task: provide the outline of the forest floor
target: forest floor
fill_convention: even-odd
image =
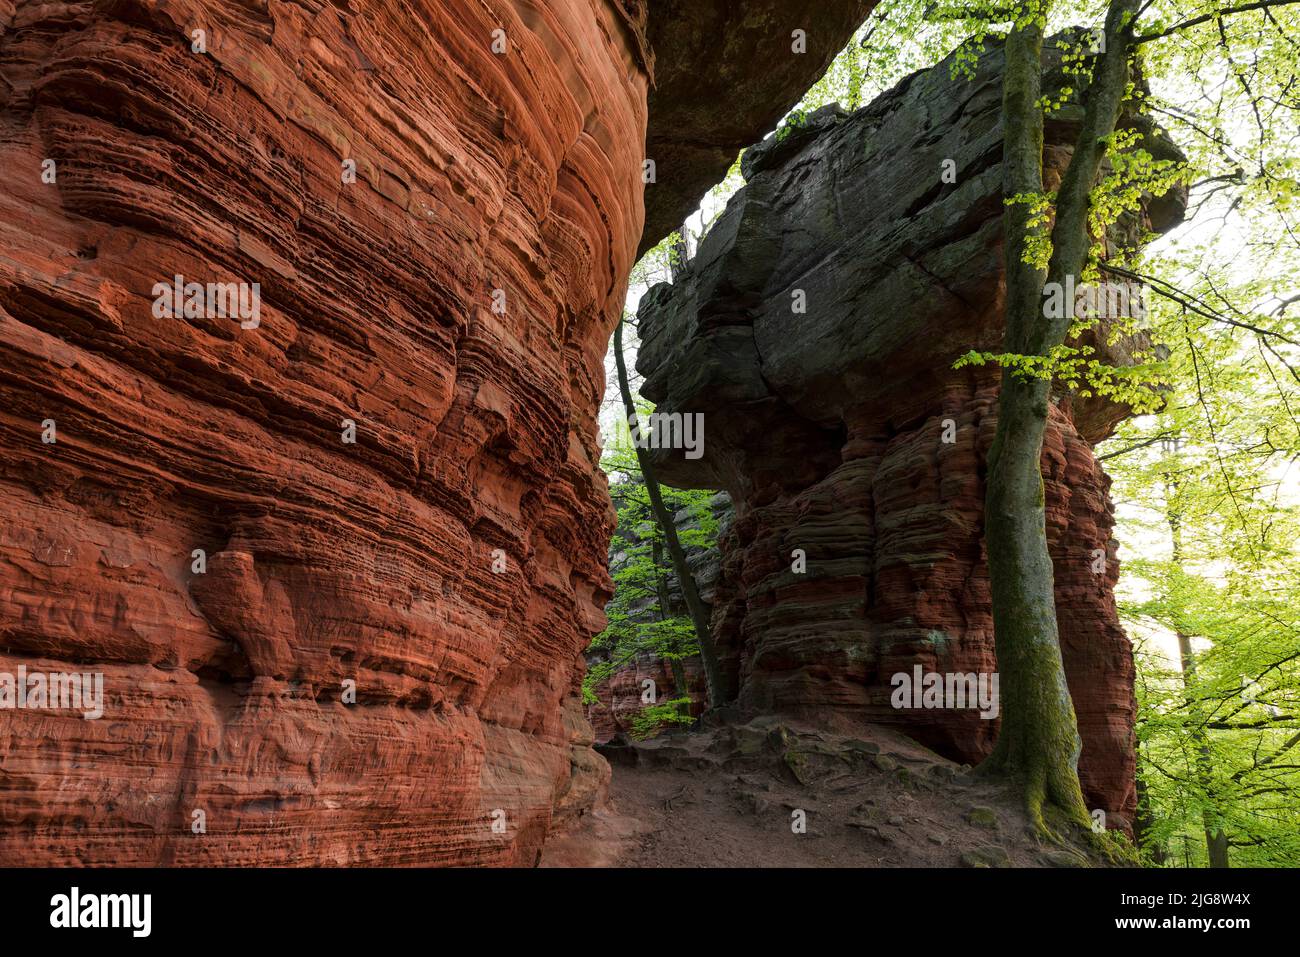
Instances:
[[[803,727],[789,720],[770,717],[702,732],[675,733],[644,742],[609,745],[601,749],[614,768],[607,802],[585,817],[578,827],[548,843],[541,866],[711,867],[1076,867],[1103,864],[1081,833],[1065,846],[1040,843],[1029,827],[1019,796],[1003,785],[979,779],[899,733],[885,728],[864,728],[849,736]]]

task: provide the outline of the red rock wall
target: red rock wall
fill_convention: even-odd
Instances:
[[[925,673],[997,673],[989,584],[983,540],[984,466],[996,425],[996,383],[971,388],[954,387],[940,400],[934,414],[912,428],[890,432],[867,420],[856,425],[844,446],[842,464],[806,489],[740,507],[732,530],[722,544],[725,565],[715,598],[715,633],[744,708],[830,722],[835,717],[893,725],[950,758],[976,764],[992,750],[999,724],[970,709],[894,709],[892,676],[920,665]],[[1133,661],[1112,594],[1119,573],[1112,540],[1113,510],[1107,494],[1110,482],[1064,409],[1051,408],[1043,458],[1047,534],[1052,555],[1063,658],[1083,743],[1079,776],[1090,807],[1105,809],[1113,826],[1126,827],[1135,809]],[[807,570],[794,574],[789,556],[795,547],[806,550]],[[953,443],[942,442],[945,418],[956,426]],[[1099,572],[1094,571],[1097,548],[1108,556]]]
[[[630,664],[616,670],[609,678],[595,684],[592,690],[598,701],[585,707],[584,712],[593,729],[595,743],[606,743],[617,734],[631,732],[635,715],[650,705],[643,703],[644,681],[654,681],[656,704],[679,697],[670,663],[649,654],[638,655]],[[702,667],[697,655],[682,662],[688,695],[691,699],[690,713],[696,717],[704,712],[707,696]]]
[[[532,864],[548,831],[591,806],[607,778],[578,699],[584,647],[603,624],[612,511],[598,460],[595,415],[604,385],[603,359],[638,243],[654,244],[822,71],[872,5],[864,0],[762,0],[650,6],[640,0],[0,0],[0,525],[0,670],[103,672],[106,714],[93,722],[67,711],[0,710],[0,864]],[[187,281],[259,283],[260,322],[154,314],[155,285],[179,274]],[[725,129],[705,72],[746,96],[727,104]],[[648,135],[666,188],[642,194]],[[790,55],[791,28],[808,29],[808,54]],[[653,118],[646,107],[655,74],[663,80]],[[58,441],[42,443],[43,422],[53,419]],[[194,549],[206,552],[204,574],[191,570]],[[344,681],[356,682],[356,704],[342,701]]]
[[[603,355],[641,230],[647,75],[620,10],[596,0],[489,2],[99,0],[79,3],[0,2],[0,326],[0,522],[0,669],[103,671],[106,714],[92,722],[65,711],[0,711],[0,862],[8,864],[531,864],[554,823],[588,804],[608,773],[580,710],[581,651],[602,623],[611,510],[596,459],[594,414],[603,388]],[[243,330],[236,319],[154,318],[152,287],[177,273],[192,281],[260,282],[260,326]],[[191,573],[191,550],[206,550],[207,574]],[[193,29],[206,30],[206,54],[191,51]],[[491,50],[495,28],[506,30],[508,53]],[[57,443],[41,442],[45,419],[56,420]],[[356,681],[357,703],[341,702],[343,681]],[[41,181],[44,159],[56,160],[56,183]],[[356,422],[356,444],[342,442],[343,419]],[[356,183],[341,181],[344,160],[356,160]],[[505,314],[491,311],[496,288],[506,290]],[[206,813],[206,834],[193,834],[194,810]]]

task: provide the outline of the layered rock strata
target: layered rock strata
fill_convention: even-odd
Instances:
[[[973,79],[953,78],[947,62],[915,75],[852,116],[828,107],[803,126],[745,153],[745,184],[702,243],[683,280],[651,289],[640,306],[642,392],[664,413],[704,414],[704,457],[656,451],[662,480],[680,487],[726,489],[736,504],[736,519],[722,540],[723,572],[715,591],[713,625],[732,693],[749,712],[784,712],[812,720],[895,724],[950,757],[975,763],[990,750],[998,727],[971,708],[897,709],[890,702],[897,673],[991,673],[997,671],[983,538],[984,466],[995,423],[998,373],[992,366],[952,368],[968,349],[1000,351],[1002,299],[1000,49],[985,54]],[[1127,827],[1134,807],[1133,659],[1115,608],[1116,561],[1109,484],[1091,449],[1128,410],[1062,391],[1051,406],[1043,457],[1047,533],[1052,550],[1063,655],[1083,741],[1080,773],[1086,796],[1116,827]],[[1049,189],[1067,162],[1079,111],[1068,107],[1048,125],[1045,159]],[[1088,335],[1104,360],[1126,363],[1132,340],[1107,345],[1105,324]],[[1148,204],[1149,225],[1167,229],[1181,214],[1180,199]]]
[[[816,56],[769,71],[790,40],[775,3],[704,4],[769,23],[746,41],[772,50],[761,62],[672,50],[668,12],[635,0],[416,0],[89,0],[61,3],[0,0],[0,370],[0,672],[102,674],[103,717],[84,721],[78,708],[0,708],[0,864],[533,864],[548,833],[592,804],[607,774],[580,708],[581,651],[603,623],[612,512],[598,461],[595,415],[604,386],[603,359],[645,220],[642,174],[655,65],[665,77],[721,69],[752,81],[748,106],[728,112],[733,135],[751,140],[817,76]],[[709,169],[682,164],[683,187],[651,198],[660,220],[679,222]],[[835,51],[863,5],[840,0],[813,48]]]

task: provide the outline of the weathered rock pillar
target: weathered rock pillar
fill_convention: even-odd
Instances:
[[[746,184],[702,243],[685,279],[647,292],[640,310],[642,392],[663,412],[704,413],[704,457],[656,451],[662,480],[681,487],[726,489],[736,504],[736,520],[722,542],[723,574],[714,594],[714,633],[742,708],[791,713],[818,720],[893,723],[950,757],[975,763],[991,749],[998,725],[971,708],[898,710],[891,706],[892,676],[921,664],[925,672],[989,674],[996,671],[989,590],[983,547],[984,462],[994,431],[999,371],[992,367],[953,369],[955,360],[970,349],[1000,351],[1002,336],[1000,48],[985,54],[974,79],[952,79],[947,62],[912,76],[852,116],[828,107],[802,127],[745,153]],[[1112,404],[1063,395],[1051,410],[1043,458],[1049,541],[1055,561],[1057,603],[1065,665],[1083,740],[1081,779],[1087,798],[1125,828],[1134,808],[1133,660],[1112,596],[1117,576],[1107,478],[1090,450],[1128,411]],[[1060,175],[1076,131],[1068,109],[1048,127],[1047,178]],[[1182,213],[1176,198],[1147,210],[1156,228],[1169,228]],[[1105,330],[1090,333],[1104,358],[1123,364],[1129,342],[1105,346]]]

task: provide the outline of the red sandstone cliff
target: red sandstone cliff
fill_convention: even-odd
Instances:
[[[106,714],[93,722],[67,711],[0,710],[0,862],[8,864],[532,864],[549,830],[590,805],[607,776],[578,703],[582,650],[602,622],[611,509],[597,459],[595,413],[603,387],[603,356],[645,220],[641,174],[648,128],[668,190],[646,194],[655,220],[676,223],[736,153],[792,104],[867,11],[863,2],[676,5],[630,1],[92,0],[65,3],[0,1],[0,327],[0,512],[0,669],[103,672]],[[260,316],[252,329],[231,318],[157,316],[154,286],[183,281],[259,284]],[[747,83],[721,131],[700,128],[717,106],[685,81],[710,68]],[[694,15],[725,31],[728,53],[673,46],[673,36]],[[772,69],[790,38],[788,17],[809,27],[809,55]],[[677,142],[710,148],[673,161]],[[652,70],[664,91],[650,118]]]

